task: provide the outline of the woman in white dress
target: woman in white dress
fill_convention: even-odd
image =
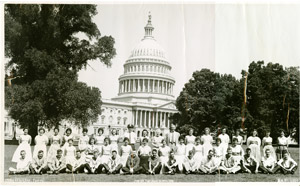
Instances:
[[[42,150],[44,153],[46,159],[47,157],[47,145],[49,141],[47,136],[43,133],[45,133],[45,129],[44,128],[40,128],[39,130],[39,134],[35,137],[35,145],[33,153],[33,158],[37,157],[39,151]]]
[[[148,133],[149,135],[148,130],[144,129],[142,132],[142,135],[139,141],[140,141],[140,145],[142,145],[142,142],[144,138],[147,138],[149,142],[150,140],[149,136]]]
[[[115,150],[118,154],[119,150],[118,144],[119,140],[119,135],[117,135],[116,131],[117,133],[116,129],[112,129],[111,135],[109,136],[110,142],[110,143],[112,150]]]
[[[31,146],[30,146],[32,139],[30,135],[28,135],[28,129],[26,128],[23,129],[24,134],[19,136],[18,143],[19,141],[19,145],[15,151],[12,158],[12,162],[18,163],[17,162],[19,161],[20,157],[20,153],[23,149],[24,150],[26,154],[26,159],[27,157],[30,162],[32,159],[32,157]]]
[[[111,157],[112,149],[111,145],[110,144],[110,139],[107,137],[105,137],[104,140],[104,145],[102,146],[102,150],[101,163],[104,164],[108,164],[109,161]]]
[[[175,150],[175,157],[178,167],[179,171],[182,172],[183,170],[183,163],[186,156],[186,145],[184,143],[184,138],[185,137],[181,136],[179,138],[179,144],[176,145]]]
[[[272,145],[273,140],[271,136],[270,138],[270,131],[266,131],[266,136],[262,139],[263,155],[265,158],[266,154],[265,156],[266,149],[269,149],[272,157],[275,159],[273,160],[277,160],[275,151]]]
[[[236,134],[232,136],[232,139],[236,138],[238,141],[237,140],[237,145],[242,145],[243,141],[243,138],[240,134],[240,129],[237,129],[235,133]]]
[[[62,151],[67,145],[68,147],[68,141],[69,139],[73,139],[74,141],[74,137],[72,133],[72,129],[71,128],[67,128],[65,132],[65,135],[63,135],[62,144],[61,143],[62,147]]]
[[[223,133],[219,134],[218,138],[222,139],[221,140],[221,146],[223,147],[224,153],[223,151],[224,157],[227,152],[228,146],[229,146],[230,138],[228,134],[225,132],[227,131],[225,127],[224,129],[223,127],[222,132]]]
[[[193,135],[194,130],[195,129],[191,128],[189,130],[189,135],[185,136],[186,152],[186,156],[188,156],[189,151],[194,149],[194,146],[196,145],[194,145],[196,137]]]
[[[251,149],[251,153],[252,157],[253,157],[257,160],[256,161],[260,162],[261,158],[261,152],[260,148],[261,144],[261,140],[257,135],[257,131],[255,128],[252,133],[252,136],[248,137],[247,142],[247,147]]]
[[[64,148],[64,152],[66,163],[66,164],[70,164],[72,165],[74,163],[76,154],[76,149],[73,145],[73,139],[70,138],[67,143],[69,144]]]
[[[48,162],[53,160],[52,159],[56,156],[57,153],[57,150],[60,148],[62,140],[60,135],[57,133],[59,133],[59,129],[58,128],[54,128],[54,134],[50,139],[50,145],[51,143],[49,150],[48,149],[48,154],[47,156]]]
[[[201,140],[203,141],[204,151],[204,156],[206,157],[208,155],[208,151],[213,149],[212,142],[213,144],[213,138],[210,134],[210,130],[207,126],[207,128],[205,128],[205,134],[201,136]]]
[[[95,151],[99,152],[99,150],[97,146],[95,144],[95,140],[96,142],[95,138],[91,137],[89,141],[89,145],[88,145],[86,150],[85,152],[86,156],[86,160],[89,161],[93,156]]]
[[[153,138],[152,142],[153,148],[157,148],[158,149],[162,144],[162,139],[163,139],[165,138],[161,135],[161,131],[162,130],[158,129],[157,128],[155,136]]]
[[[120,162],[123,166],[124,168],[126,165],[126,163],[128,158],[132,151],[132,147],[129,144],[129,140],[128,138],[124,138],[124,145],[121,146],[120,153],[121,159],[120,157]]]
[[[87,150],[90,138],[89,137],[87,134],[88,133],[88,129],[87,128],[83,128],[82,130],[82,134],[79,139],[78,148],[80,150],[81,154],[85,156],[86,153],[84,152]]]
[[[233,138],[232,141],[232,145],[231,147],[232,151],[232,155],[235,161],[239,163],[237,164],[240,164],[240,160],[241,161],[244,154],[244,150],[243,149],[239,143],[237,138]]]
[[[168,162],[169,158],[169,153],[171,152],[171,148],[170,147],[166,145],[166,140],[164,139],[162,139],[161,144],[162,142],[162,146],[159,147],[159,151],[160,159],[162,166]]]
[[[281,129],[280,135],[277,140],[278,140],[278,145],[276,150],[277,158],[279,161],[282,157],[283,159],[283,155],[282,152],[284,151],[288,151],[288,147],[289,143],[288,138],[285,137],[285,132],[282,130]]]
[[[195,161],[197,164],[197,168],[199,168],[202,160],[204,156],[204,149],[203,142],[202,142],[200,137],[196,137],[195,142],[195,146],[193,148],[194,154],[195,152],[194,157]]]
[[[220,138],[217,138],[216,141],[216,146],[213,147],[214,156],[216,165],[218,165],[219,166],[224,158],[225,157],[224,150],[223,151],[224,146],[220,144],[222,143],[220,142],[222,142]]]
[[[104,144],[105,135],[103,134],[104,132],[105,131],[101,128],[99,128],[97,132],[99,133],[97,134],[96,134],[94,138],[96,139],[96,144],[100,150]]]

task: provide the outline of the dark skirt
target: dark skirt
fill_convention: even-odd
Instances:
[[[148,159],[149,161],[149,156],[140,156],[140,165],[144,170],[145,171],[149,169],[149,163]]]

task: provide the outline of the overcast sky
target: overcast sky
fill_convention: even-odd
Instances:
[[[111,5],[98,5],[98,13],[93,19],[98,26],[102,35],[112,35],[115,39],[115,46],[117,53],[116,57],[112,61],[112,67],[108,68],[99,62],[92,61],[89,67],[79,73],[79,80],[85,82],[89,85],[99,87],[102,93],[102,98],[111,98],[117,96],[118,92],[118,78],[123,72],[123,66],[131,51],[141,40],[144,35],[144,28],[148,19],[148,12],[151,11],[152,19],[152,24],[155,28],[153,34],[157,41],[165,50],[172,68],[172,74],[176,81],[174,89],[174,94],[177,98],[185,83],[191,78],[194,71],[206,68],[225,74],[231,74],[240,79],[241,69],[246,69],[251,61],[263,60],[266,62],[274,62],[279,63],[286,67],[291,66],[299,66],[300,56],[299,47],[300,49],[300,5],[228,5],[190,4],[172,5],[168,4],[150,5],[145,4],[135,5],[121,5],[113,4]]]

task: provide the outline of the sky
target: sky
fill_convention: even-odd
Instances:
[[[118,78],[123,72],[123,65],[128,58],[132,49],[140,42],[144,35],[144,27],[147,23],[149,11],[151,12],[152,20],[152,24],[154,28],[153,34],[156,40],[165,50],[167,54],[169,63],[172,67],[171,75],[175,78],[174,94],[177,98],[185,83],[192,77],[192,73],[203,68],[207,68],[222,74],[231,74],[240,79],[242,69],[246,70],[249,64],[253,61],[263,60],[267,62],[279,63],[286,67],[293,66],[299,66],[300,56],[300,52],[296,52],[300,47],[300,5],[266,4],[255,5],[229,4],[224,5],[220,4],[142,4],[108,4],[98,5],[98,14],[94,17],[94,21],[97,25],[102,35],[111,35],[115,40],[115,46],[117,53],[116,57],[112,61],[112,66],[108,67],[98,61],[91,61],[86,69],[79,72],[79,80],[87,83],[88,85],[98,87],[102,93],[102,98],[109,99],[118,95]]]

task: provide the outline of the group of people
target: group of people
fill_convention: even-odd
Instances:
[[[35,146],[32,154],[31,151],[31,138],[28,134],[28,129],[24,129],[24,134],[19,137],[19,145],[13,156],[12,161],[17,163],[16,168],[9,168],[9,174],[43,174],[76,173],[99,174],[175,174],[179,173],[192,174],[216,174],[257,173],[259,172],[267,174],[281,173],[286,174],[294,174],[297,168],[297,163],[291,157],[288,150],[288,140],[285,136],[284,131],[281,132],[281,136],[277,138],[277,150],[272,146],[273,141],[270,136],[270,132],[266,131],[266,136],[261,140],[257,135],[257,130],[253,131],[252,136],[248,137],[245,152],[242,147],[243,139],[239,134],[239,129],[231,139],[226,132],[226,128],[222,129],[222,133],[217,136],[215,144],[209,128],[205,128],[203,136],[195,137],[193,128],[189,129],[188,135],[184,136],[175,131],[175,125],[171,125],[169,133],[163,136],[159,130],[151,140],[148,135],[148,131],[144,130],[139,141],[132,125],[128,127],[129,131],[122,136],[117,135],[116,130],[112,129],[111,134],[106,136],[101,128],[93,136],[88,136],[88,130],[84,128],[78,143],[78,147],[73,146],[74,137],[70,128],[65,131],[65,135],[61,137],[58,128],[54,128],[54,135],[48,139],[43,128],[39,128],[39,133],[34,140]],[[50,143],[50,147],[47,152],[47,144]],[[123,142],[121,146],[119,147],[119,142]]]

